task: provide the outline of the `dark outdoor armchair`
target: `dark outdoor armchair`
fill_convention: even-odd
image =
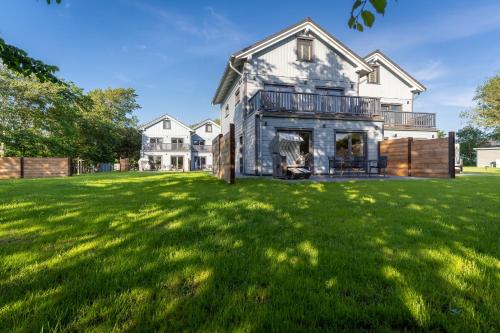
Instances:
[[[377,174],[379,174],[383,173],[384,177],[386,176],[386,170],[388,163],[388,157],[386,156],[379,156],[378,160],[376,161],[371,161],[368,167],[369,169],[368,171],[370,175],[373,174],[372,170],[375,169],[377,170]]]

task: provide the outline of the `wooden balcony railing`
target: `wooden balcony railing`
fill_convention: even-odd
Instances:
[[[148,143],[143,146],[143,150],[146,151],[189,151],[190,149],[190,144],[184,143]]]
[[[370,116],[376,115],[380,115],[380,101],[378,98],[351,96],[335,96],[306,93],[285,92],[265,91],[261,90],[249,99],[249,111],[266,111],[299,112],[324,113],[333,113]]]
[[[401,112],[383,111],[382,113],[384,120],[384,127],[393,127],[416,128],[420,129],[423,128],[436,128],[436,114],[432,113],[410,112]]]

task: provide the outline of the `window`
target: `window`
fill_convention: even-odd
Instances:
[[[235,106],[239,103],[241,99],[240,98],[240,89],[238,88],[235,93]]]
[[[344,95],[344,90],[343,88],[339,88],[321,87],[316,87],[316,91],[319,95],[334,96],[340,96]]]
[[[150,144],[161,144],[163,142],[163,138],[153,137],[151,137],[150,140]]]
[[[374,66],[372,67],[373,71],[368,74],[368,83],[373,84],[379,84],[380,82],[380,73],[379,66]]]
[[[206,124],[205,126],[205,130],[207,133],[211,133],[212,131],[212,124]]]
[[[226,105],[225,110],[225,117],[228,117],[229,115],[229,105]]]
[[[381,110],[384,111],[401,112],[402,112],[402,105],[400,104],[381,104]]]
[[[298,60],[303,61],[312,61],[313,57],[312,42],[314,42],[310,39],[302,38],[298,38],[297,41],[297,56]]]
[[[163,121],[163,129],[171,129],[171,121],[168,119],[164,120]]]

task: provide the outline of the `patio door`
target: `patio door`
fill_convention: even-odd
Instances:
[[[148,156],[149,170],[153,171],[156,171],[161,169],[161,156],[151,155]]]
[[[171,156],[171,168],[174,170],[183,170],[184,160],[183,156]]]
[[[335,133],[335,157],[340,158],[346,160],[366,160],[367,156],[367,136],[366,132],[345,132],[339,131]]]
[[[206,169],[206,157],[204,156],[195,156],[194,159],[194,164],[195,170],[202,170]]]

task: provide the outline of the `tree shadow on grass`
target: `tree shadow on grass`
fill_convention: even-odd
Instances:
[[[65,330],[114,329],[126,331],[179,330],[307,331],[316,330],[455,330],[482,331],[498,326],[498,244],[498,217],[494,210],[500,203],[500,198],[491,192],[497,184],[479,179],[469,184],[469,180],[416,182],[357,182],[336,184],[292,183],[244,179],[231,187],[203,174],[131,174],[124,175],[88,176],[62,180],[44,180],[0,184],[0,250],[2,257],[0,276],[0,329],[27,331],[45,329]],[[463,191],[473,185],[481,185],[483,190]]]

